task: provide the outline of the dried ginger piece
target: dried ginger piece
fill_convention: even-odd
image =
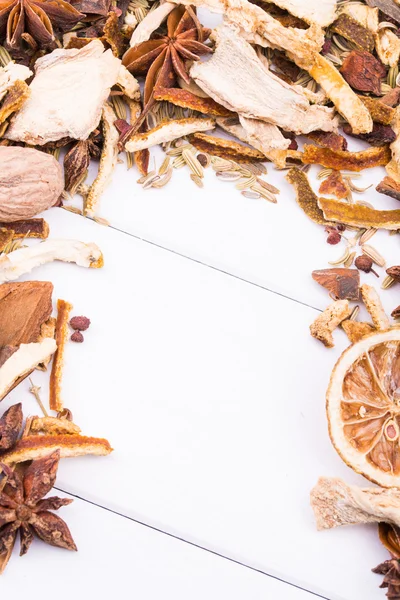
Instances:
[[[309,73],[322,88],[326,94],[335,105],[338,112],[346,119],[353,129],[354,133],[367,133],[372,131],[373,123],[371,116],[368,110],[360,99],[351,88],[338,71],[328,60],[321,55],[317,55],[315,59],[315,64],[309,69]]]
[[[368,109],[374,122],[385,125],[390,125],[394,119],[396,111],[381,100],[376,99],[369,96],[358,96],[363,103]]]
[[[351,42],[360,50],[365,50],[371,53],[373,52],[375,45],[375,39],[373,33],[368,29],[359,23],[356,19],[345,13],[341,13],[336,20],[331,26],[331,31],[335,32]]]
[[[55,417],[50,417],[33,417],[30,424],[29,435],[37,434],[52,435],[75,435],[80,434],[81,430],[78,426],[71,421]]]
[[[84,203],[84,214],[90,217],[94,216],[101,196],[112,177],[112,174],[117,163],[119,135],[118,131],[114,124],[116,117],[114,111],[108,103],[103,106],[102,120],[104,141],[100,161],[98,173],[90,188],[89,192]]]
[[[190,142],[194,147],[203,152],[229,160],[233,160],[242,163],[246,163],[254,161],[265,161],[265,155],[259,151],[229,140],[208,135],[201,133],[196,133],[189,137]]]
[[[342,322],[350,316],[351,312],[348,300],[337,300],[328,306],[314,321],[311,325],[310,328],[311,335],[322,342],[327,347],[333,347],[334,343],[332,333]]]
[[[33,238],[44,239],[48,238],[49,232],[50,232],[48,223],[43,218],[33,218],[19,221],[9,222],[0,222],[0,227],[6,230],[13,231],[13,239],[28,238]]]
[[[333,199],[325,198],[318,198],[318,204],[326,220],[337,222],[356,227],[368,228],[371,227],[392,230],[396,230],[400,229],[400,210],[378,210],[359,204],[351,204]]]
[[[369,323],[365,322],[360,322],[348,319],[347,319],[341,323],[341,326],[345,332],[350,342],[353,344],[359,341],[364,337],[371,334],[376,332],[376,328]]]
[[[218,126],[238,139],[248,144],[265,155],[266,158],[276,163],[279,168],[284,168],[286,165],[286,149],[290,146],[290,141],[283,136],[280,130],[276,126],[262,121],[240,117],[240,119],[228,117],[230,118],[217,118],[216,122]]]
[[[73,306],[69,303],[61,299],[57,300],[57,318],[55,336],[57,347],[54,357],[50,376],[49,395],[49,401],[50,409],[58,412],[63,409],[63,403],[61,397],[61,387],[62,371],[64,360],[65,347],[68,337],[68,326],[69,316]]]
[[[389,162],[391,157],[390,150],[387,146],[379,147],[373,147],[360,152],[334,151],[327,148],[322,148],[315,146],[306,144],[303,151],[302,160],[304,164],[319,164],[327,168],[331,168],[337,170],[348,170],[357,172],[366,168],[370,168],[378,166],[385,166]]]
[[[216,102],[211,98],[204,98],[197,96],[189,91],[179,88],[172,88],[156,87],[154,93],[154,98],[158,101],[167,101],[182,108],[194,110],[211,116],[230,117],[235,114]]]
[[[318,202],[318,198],[313,191],[311,187],[306,174],[295,167],[289,170],[286,176],[287,181],[295,187],[296,193],[296,199],[298,204],[310,219],[319,224],[327,225],[327,224],[322,211],[319,207]]]
[[[14,236],[14,232],[12,229],[8,229],[3,227],[2,228],[0,223],[0,253],[2,253],[12,241]]]
[[[360,289],[362,298],[367,310],[370,315],[372,319],[373,324],[377,330],[384,330],[389,329],[390,325],[389,319],[385,312],[378,294],[375,288],[366,284],[363,284]]]
[[[0,124],[3,124],[11,115],[19,110],[23,105],[30,95],[30,90],[28,85],[23,81],[18,80],[9,88],[0,108]]]
[[[339,199],[343,199],[348,197],[351,191],[349,185],[346,183],[341,174],[340,171],[334,171],[324,180],[323,180],[320,186],[319,191],[320,194],[330,194],[335,196]]]
[[[321,477],[311,492],[311,503],[315,516],[318,530],[329,529],[337,526],[384,522],[400,526],[400,491],[395,488],[387,489],[377,488],[360,488],[345,484],[341,479]]]
[[[400,201],[400,184],[390,177],[386,175],[383,180],[376,186],[376,191]]]
[[[2,455],[1,459],[4,464],[11,465],[44,457],[56,450],[60,450],[60,458],[66,458],[90,455],[104,456],[110,454],[113,450],[108,441],[105,439],[72,434],[67,434],[63,435],[30,435],[19,440],[12,450]]]
[[[389,29],[382,29],[377,32],[375,40],[376,51],[379,58],[383,64],[392,67],[396,66],[398,64],[400,57],[400,41],[395,32]]]
[[[175,8],[175,4],[169,2],[165,2],[160,5],[154,10],[149,11],[145,17],[137,26],[134,30],[130,40],[130,47],[133,47],[150,39],[151,34],[159,27],[169,14]]]
[[[167,121],[162,122],[154,128],[146,132],[133,134],[128,140],[125,145],[126,151],[133,152],[149,148],[155,145],[174,140],[198,131],[206,131],[211,130],[215,127],[215,123],[213,119],[199,118],[186,118]]]

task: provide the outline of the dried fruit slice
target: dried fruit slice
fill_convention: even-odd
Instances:
[[[391,329],[386,331],[365,337],[344,352],[333,370],[327,394],[327,414],[331,439],[334,446],[344,461],[357,472],[383,487],[400,487],[400,329]]]

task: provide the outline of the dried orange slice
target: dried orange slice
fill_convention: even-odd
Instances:
[[[327,414],[331,439],[334,446],[343,460],[357,472],[374,482],[384,487],[400,487],[400,330],[396,328],[367,336],[347,349],[340,357],[332,373],[327,395]]]

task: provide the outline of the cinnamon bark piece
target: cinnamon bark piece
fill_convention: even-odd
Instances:
[[[200,88],[217,102],[232,111],[244,117],[263,120],[298,134],[315,130],[336,131],[338,123],[333,110],[323,106],[310,104],[301,87],[290,85],[265,68],[252,46],[237,34],[235,30],[225,24],[214,30],[213,36],[216,42],[216,49],[209,60],[202,62],[198,61],[190,68],[190,74]]]
[[[377,330],[385,330],[389,329],[390,325],[389,319],[384,310],[379,296],[374,287],[370,286],[366,284],[363,284],[360,289],[362,298],[367,310],[371,317],[374,325]]]
[[[367,228],[371,227],[392,230],[396,230],[400,229],[400,210],[376,210],[369,207],[358,204],[352,204],[328,198],[318,198],[318,204],[326,220],[353,226]]]
[[[302,158],[303,164],[319,164],[327,168],[331,168],[337,170],[348,170],[357,172],[367,168],[387,165],[391,157],[390,149],[386,146],[382,147],[374,147],[360,152],[334,151],[327,148],[320,148],[316,146],[305,144]]]
[[[384,522],[400,526],[400,491],[395,488],[390,489],[374,488],[360,488],[348,485],[339,478],[331,478],[321,477],[311,492],[311,504],[316,520],[318,530],[330,529],[337,526]]]
[[[39,341],[42,326],[50,317],[52,310],[52,298],[53,286],[51,282],[30,281],[18,283],[6,283],[0,286],[0,348],[6,346],[14,346],[18,347],[21,343],[27,344]]]
[[[194,147],[203,152],[229,160],[233,160],[242,163],[246,163],[254,161],[265,161],[265,155],[262,153],[256,150],[235,142],[228,140],[200,133],[197,133],[190,136],[189,141]]]
[[[230,117],[234,116],[234,113],[216,102],[211,98],[202,98],[186,90],[178,88],[170,88],[156,87],[154,93],[154,99],[158,101],[167,101],[175,105],[183,108],[197,111],[207,115],[225,117]]]
[[[2,253],[12,241],[14,236],[14,231],[11,229],[4,228],[0,227],[0,253]]]
[[[73,306],[69,303],[61,299],[57,300],[57,311],[58,309],[55,337],[57,348],[53,361],[50,377],[49,398],[50,409],[58,412],[63,409],[63,404],[61,396],[61,388],[62,372],[64,361],[65,346],[68,338],[68,326],[69,316]]]
[[[310,327],[310,332],[313,337],[321,341],[325,346],[329,348],[334,346],[334,343],[332,333],[341,323],[343,321],[349,317],[351,312],[348,300],[337,300],[327,307],[313,322]]]
[[[13,239],[22,238],[35,238],[46,239],[49,234],[49,225],[43,218],[32,218],[19,221],[4,223],[6,222],[0,222],[0,228],[8,229],[13,231]]]
[[[317,270],[312,272],[312,278],[318,283],[329,291],[332,298],[336,300],[345,299],[355,301],[359,301],[360,291],[359,287],[360,283],[360,274],[357,269],[335,268],[329,269]]]
[[[341,326],[345,332],[351,343],[353,344],[359,341],[364,337],[373,333],[376,332],[376,328],[369,323],[365,322],[360,322],[347,319],[341,323]]]
[[[64,435],[30,435],[19,440],[12,450],[6,453],[1,456],[1,462],[7,465],[12,465],[30,460],[35,460],[47,456],[56,450],[60,450],[60,458],[66,458],[90,455],[104,456],[110,454],[113,450],[108,441],[105,439],[72,434],[66,434]]]
[[[339,134],[332,132],[314,131],[307,134],[306,137],[312,141],[320,146],[334,150],[340,150],[344,151],[347,150],[347,141],[345,137]]]
[[[340,172],[341,171],[333,171],[321,184],[319,190],[319,194],[330,194],[336,196],[336,198],[341,199],[347,198],[351,190],[347,183],[344,180]]]
[[[385,125],[390,125],[395,117],[396,111],[389,105],[384,102],[384,97],[380,100],[373,98],[369,96],[358,96],[363,103],[368,109],[374,122]]]
[[[400,201],[400,184],[390,177],[386,176],[376,187],[376,191]]]

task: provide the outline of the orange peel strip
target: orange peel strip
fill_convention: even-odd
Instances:
[[[0,228],[13,230],[13,239],[22,238],[35,238],[46,239],[49,234],[49,225],[43,218],[33,218],[20,221],[5,223],[0,221]]]
[[[347,140],[342,135],[332,132],[326,132],[318,130],[309,133],[305,136],[309,139],[320,146],[334,150],[347,150]]]
[[[197,96],[189,91],[178,88],[174,88],[156,87],[154,94],[155,101],[167,101],[175,105],[183,108],[195,110],[204,114],[223,117],[230,117],[236,114],[232,112],[216,102],[211,98],[204,98]]]
[[[7,246],[13,239],[14,235],[14,231],[11,229],[4,228],[0,227],[0,253],[4,251]]]
[[[333,171],[330,176],[323,181],[320,186],[319,191],[320,194],[328,194],[336,196],[339,199],[343,199],[347,197],[350,193],[350,189],[348,185],[344,180],[340,172],[338,171]]]
[[[319,199],[313,191],[308,180],[307,175],[303,172],[296,168],[291,168],[286,176],[287,181],[295,187],[296,193],[296,201],[308,217],[315,222],[319,224],[327,224],[322,211],[319,206]]]
[[[392,108],[383,102],[374,98],[367,96],[358,96],[363,103],[368,109],[374,122],[385,125],[390,125],[394,118],[396,112],[394,108]]]
[[[360,152],[334,151],[328,148],[320,148],[316,146],[305,144],[302,158],[303,164],[318,164],[327,168],[331,168],[335,170],[346,170],[358,172],[364,169],[379,166],[385,166],[391,159],[391,154],[389,146],[377,147],[372,147]]]
[[[71,421],[54,417],[33,417],[30,424],[29,435],[34,434],[42,433],[46,435],[65,435],[80,434],[80,428]]]
[[[318,204],[324,216],[327,221],[333,221],[361,228],[366,228],[373,227],[379,229],[396,230],[400,229],[400,210],[376,210],[372,208],[358,204],[350,204],[333,199],[323,198],[319,198]]]
[[[213,156],[217,156],[229,160],[233,160],[240,163],[246,163],[254,161],[266,161],[266,158],[264,154],[254,149],[232,141],[200,133],[195,133],[189,137],[190,143],[200,151],[208,153]]]
[[[113,450],[108,441],[102,438],[89,437],[78,435],[67,435],[30,435],[19,440],[12,450],[6,453],[1,456],[1,462],[10,465],[31,460],[35,460],[43,457],[58,449],[60,452],[60,458],[67,458],[88,455],[95,455],[102,456],[110,454]]]
[[[62,371],[64,360],[65,345],[68,337],[68,326],[69,316],[73,306],[69,303],[61,299],[57,300],[57,309],[58,311],[55,336],[57,347],[54,357],[50,377],[50,390],[49,401],[51,410],[60,411],[63,409],[63,404],[61,398],[61,387]]]
[[[377,330],[370,323],[364,322],[360,322],[347,319],[341,323],[341,326],[345,332],[349,340],[352,344],[357,342],[367,335],[374,333]]]
[[[23,81],[17,80],[8,90],[7,94],[0,108],[0,124],[4,123],[9,116],[21,108],[30,95],[30,90],[28,85]]]

